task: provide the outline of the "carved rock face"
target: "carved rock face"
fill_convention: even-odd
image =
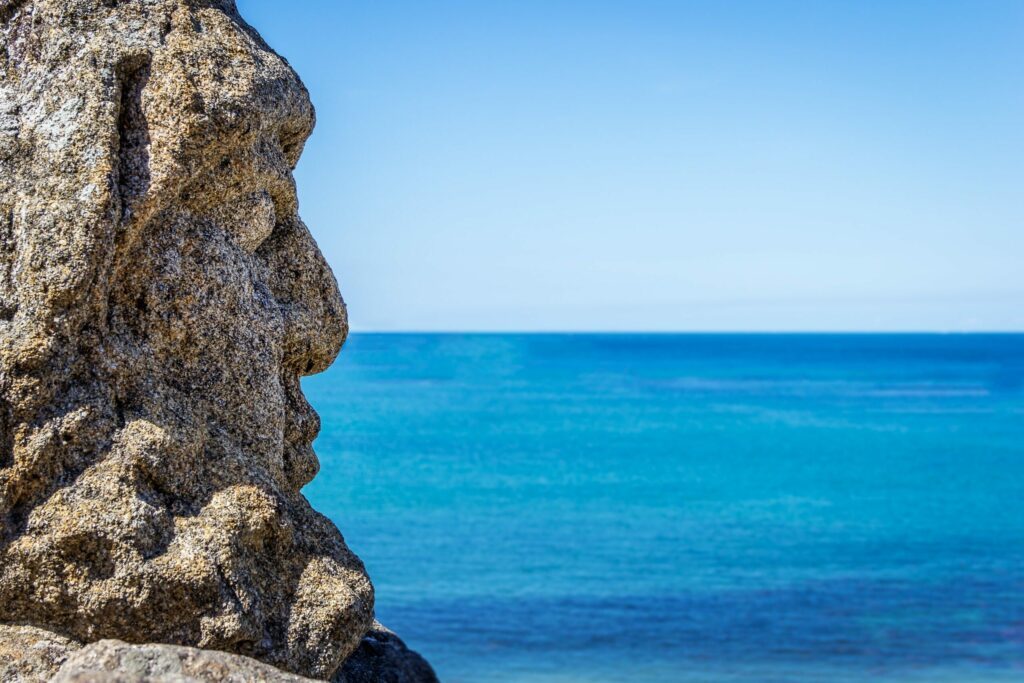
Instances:
[[[324,678],[334,672],[372,624],[373,592],[360,561],[349,551],[336,528],[311,508],[299,491],[318,471],[311,445],[320,425],[299,388],[299,376],[324,370],[335,357],[348,331],[345,309],[332,274],[299,217],[291,172],[315,120],[308,95],[293,71],[241,20],[231,2],[189,0],[0,0],[0,622],[33,624],[86,643],[104,638],[190,645],[246,654],[303,675]]]

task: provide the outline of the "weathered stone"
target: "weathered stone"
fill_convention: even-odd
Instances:
[[[45,670],[37,667],[31,671],[54,675],[53,683],[310,683],[313,680],[294,675],[245,656],[181,646],[152,644],[134,645],[114,640],[100,641],[76,650],[80,646],[70,643],[61,648],[60,638],[38,631],[23,641],[25,645],[31,644],[37,651],[23,660],[39,658],[46,664]],[[417,654],[407,649],[401,638],[376,622],[373,627],[333,679],[331,683],[437,683],[437,678],[429,664]],[[6,677],[0,669],[0,681],[39,680],[31,675],[22,679]],[[40,646],[47,642],[45,652]]]
[[[49,680],[73,652],[80,648],[81,644],[48,631],[30,626],[0,625],[0,683],[29,683],[42,680]]]
[[[215,651],[172,645],[133,645],[114,640],[104,640],[90,645],[71,655],[53,679],[53,683],[314,683],[311,679],[294,675],[248,657]]]
[[[299,376],[324,370],[334,359],[348,331],[345,308],[332,275],[298,214],[292,171],[315,120],[307,92],[289,66],[244,23],[229,0],[0,0],[0,623],[31,624],[84,644],[103,639],[188,645],[246,655],[306,677],[329,678],[372,626],[373,590],[362,566],[332,523],[312,510],[300,491],[319,467],[310,445],[320,424],[299,390]],[[5,641],[0,666],[34,666],[12,655]]]
[[[395,633],[375,622],[373,629],[366,635],[356,650],[346,661],[342,668],[334,678],[332,683],[437,683],[438,679],[432,668],[426,660],[416,653],[408,649],[405,644]]]

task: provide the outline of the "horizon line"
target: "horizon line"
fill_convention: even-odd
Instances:
[[[934,336],[951,335],[1024,335],[1024,330],[641,330],[606,330],[594,329],[538,330],[524,329],[520,330],[452,329],[350,329],[348,334],[385,334],[406,335],[410,334],[463,335],[709,335],[901,335],[930,335]]]

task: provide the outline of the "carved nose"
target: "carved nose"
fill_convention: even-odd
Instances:
[[[265,259],[268,269],[268,285],[281,309],[285,327],[283,345],[285,367],[300,375],[313,374],[325,370],[338,354],[348,333],[348,324],[346,308],[333,275],[307,228],[295,214],[280,223],[274,233],[256,252]]]

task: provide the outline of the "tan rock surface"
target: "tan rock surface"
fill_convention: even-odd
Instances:
[[[372,624],[373,591],[364,569],[333,524],[313,510],[299,491],[319,468],[310,445],[320,424],[299,390],[299,376],[324,370],[333,360],[347,333],[346,312],[334,278],[298,214],[292,171],[315,120],[307,92],[288,64],[267,47],[227,0],[0,0],[0,623],[31,624],[85,643],[112,638],[134,643],[174,643],[243,654],[305,676],[328,678],[355,649]]]

